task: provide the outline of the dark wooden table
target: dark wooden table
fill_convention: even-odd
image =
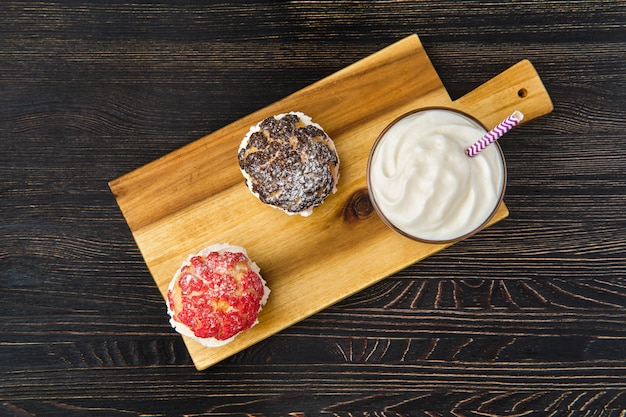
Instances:
[[[529,415],[624,416],[626,398],[626,3],[620,1],[437,2],[187,2],[166,0],[158,3],[101,1],[30,2],[2,1],[0,8],[0,416],[267,415],[347,415],[508,416]],[[510,177],[506,198],[510,218],[395,275],[206,370],[196,371],[181,338],[169,327],[164,304],[106,183],[414,33],[418,35],[453,98],[458,98],[525,57],[533,62],[554,102],[554,112],[515,131],[502,143]]]

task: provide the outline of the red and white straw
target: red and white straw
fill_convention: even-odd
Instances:
[[[471,157],[477,154],[486,147],[498,139],[517,125],[523,120],[524,116],[519,110],[517,110],[486,134],[466,150],[466,154]]]

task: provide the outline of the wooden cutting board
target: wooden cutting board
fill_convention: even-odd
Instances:
[[[258,325],[244,332],[231,343],[220,348],[205,348],[187,337],[185,341],[196,368],[204,369],[446,247],[414,242],[388,229],[372,210],[366,190],[366,165],[371,146],[386,125],[407,111],[426,106],[445,106],[465,111],[491,128],[517,109],[524,112],[526,123],[552,111],[552,102],[530,61],[522,61],[456,101],[452,101],[416,35],[412,35],[289,96],[193,142],[109,183],[157,286],[164,296],[173,274],[187,256],[211,244],[225,242],[246,247],[250,256],[258,265],[271,290],[269,300],[260,315]],[[302,111],[322,125],[335,142],[341,162],[338,192],[330,197],[308,217],[290,216],[262,204],[248,191],[238,167],[237,152],[241,140],[250,127],[266,117],[289,111]],[[509,213],[503,202],[492,223],[504,219]]]

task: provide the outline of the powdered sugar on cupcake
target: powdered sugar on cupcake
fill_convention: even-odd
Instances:
[[[273,207],[278,208],[291,215],[296,214],[307,216],[331,194],[336,192],[339,175],[339,160],[334,143],[319,124],[313,122],[310,117],[300,112],[289,112],[266,118],[258,124],[251,127],[240,144],[238,158],[241,171],[251,192],[261,201]]]

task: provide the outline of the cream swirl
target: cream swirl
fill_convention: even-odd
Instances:
[[[370,190],[375,204],[389,222],[406,234],[425,240],[436,241],[452,240],[470,233],[484,224],[494,211],[504,190],[505,170],[500,151],[496,146],[487,147],[480,154],[470,158],[465,153],[465,149],[486,133],[485,129],[470,118],[449,110],[432,109],[411,114],[393,124],[379,140],[370,158],[368,179]]]

